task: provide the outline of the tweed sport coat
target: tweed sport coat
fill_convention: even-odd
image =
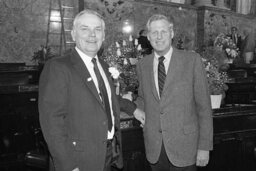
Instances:
[[[39,96],[39,104],[40,122],[44,137],[48,145],[51,154],[53,158],[56,171],[70,171],[77,167],[82,171],[102,171],[105,163],[107,134],[108,128],[106,114],[93,81],[84,63],[78,53],[74,50],[63,57],[51,60],[45,65],[40,77]],[[115,133],[119,145],[121,145],[119,124],[120,122],[120,111],[119,102],[116,96],[110,74],[107,69],[107,65],[102,61],[100,60],[109,82],[111,88],[113,112],[115,119],[116,130]],[[116,163],[118,167],[122,167],[122,158],[120,155]]]
[[[146,116],[145,124],[143,129],[145,146],[147,159],[151,163],[156,163],[160,155],[161,147],[163,143],[169,159],[175,166],[183,167],[191,165],[196,162],[197,149],[206,150],[211,150],[213,147],[213,131],[212,112],[210,102],[210,98],[206,76],[200,56],[193,52],[181,51],[174,48],[169,67],[161,99],[159,99],[154,79],[153,64],[154,55],[152,54],[144,57],[137,65],[137,70],[139,81],[139,88],[138,92],[139,96],[136,102],[139,108],[144,109]]]

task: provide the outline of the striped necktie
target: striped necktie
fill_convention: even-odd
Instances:
[[[98,81],[98,85],[100,92],[99,94],[102,100],[103,105],[104,105],[107,116],[108,122],[108,130],[111,131],[113,123],[112,125],[112,122],[111,113],[109,100],[108,97],[107,90],[103,79],[100,73],[97,63],[96,58],[94,58],[93,57],[92,62],[94,65],[94,71]]]
[[[158,79],[159,93],[160,97],[161,97],[164,86],[165,81],[166,77],[166,73],[164,64],[163,62],[165,58],[166,57],[162,56],[157,59],[159,60],[158,67]]]

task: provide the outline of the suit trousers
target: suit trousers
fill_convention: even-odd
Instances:
[[[190,166],[182,167],[177,167],[172,164],[168,158],[168,156],[167,156],[165,148],[163,143],[162,142],[161,152],[159,158],[159,160],[154,164],[150,164],[152,171],[196,171],[197,169],[195,164]]]
[[[112,151],[112,147],[113,149],[112,144],[112,140],[107,140],[107,144],[106,142],[107,147],[106,156],[104,170],[102,171],[111,171],[111,167],[112,161],[113,158],[111,157],[113,156]]]

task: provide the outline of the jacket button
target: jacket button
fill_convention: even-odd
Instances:
[[[76,146],[76,142],[72,142],[73,145]]]
[[[165,113],[162,111],[159,113],[162,115]]]

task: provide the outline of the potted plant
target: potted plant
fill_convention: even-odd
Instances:
[[[227,57],[228,63],[233,63],[233,60],[238,57],[239,54],[238,51],[239,50],[236,45],[230,37],[222,33],[221,33],[215,38],[214,45],[215,47],[219,48],[219,49],[224,51]]]
[[[228,76],[226,70],[228,69],[227,58],[225,52],[215,47],[208,47],[206,48],[200,52],[199,52],[202,58],[205,68],[207,76],[208,83],[211,96],[211,98],[215,98],[213,97],[217,95],[221,102],[221,100],[225,97],[225,91],[227,91],[228,87],[226,83],[228,82]],[[211,107],[215,108],[214,106]],[[219,103],[220,106],[220,101]]]
[[[35,61],[38,65],[42,65],[48,60],[54,57],[55,56],[56,56],[52,51],[50,47],[45,46],[41,45],[40,49],[38,51],[34,52],[34,53],[32,57],[32,61]]]

